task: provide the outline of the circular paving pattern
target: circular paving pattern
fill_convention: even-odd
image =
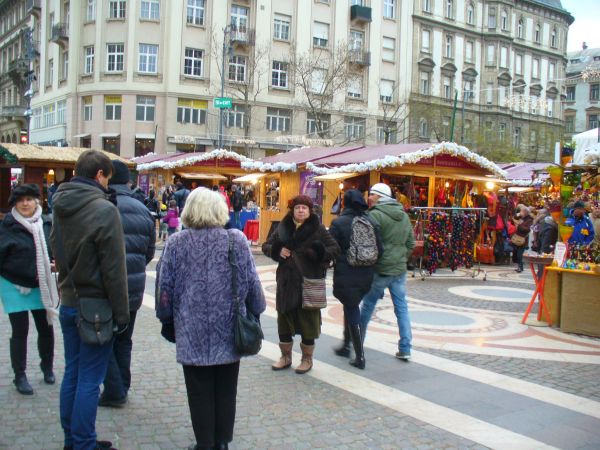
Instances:
[[[471,325],[476,322],[474,319],[464,315],[449,312],[433,311],[414,311],[410,313],[411,321],[417,324],[436,326],[462,326]]]
[[[531,300],[532,291],[528,289],[498,286],[465,285],[467,286],[453,286],[448,288],[448,292],[458,296],[471,298],[481,300],[505,302],[509,302],[513,303],[517,302],[522,303],[527,303]]]

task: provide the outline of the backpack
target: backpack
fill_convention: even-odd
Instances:
[[[352,220],[349,247],[347,251],[347,260],[349,265],[355,267],[361,267],[372,266],[377,262],[379,255],[376,233],[374,224],[364,215],[357,216]]]

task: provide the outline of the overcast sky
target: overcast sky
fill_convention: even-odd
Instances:
[[[563,7],[571,13],[575,20],[569,29],[567,52],[576,51],[582,49],[582,42],[585,41],[590,48],[600,48],[600,0],[562,0]]]

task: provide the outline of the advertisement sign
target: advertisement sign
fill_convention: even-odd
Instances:
[[[149,189],[149,175],[147,174],[140,174],[138,178],[138,187],[147,195],[148,195]]]
[[[300,194],[306,195],[312,199],[315,205],[322,207],[323,205],[323,186],[313,178],[316,176],[313,172],[305,171],[300,173]]]

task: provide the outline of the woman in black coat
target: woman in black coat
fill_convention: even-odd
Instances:
[[[303,277],[314,279],[324,278],[328,267],[337,256],[340,250],[338,245],[325,228],[314,213],[312,200],[308,196],[298,195],[289,202],[290,210],[262,247],[263,253],[279,263],[276,273],[277,290],[276,297],[277,320],[281,354],[281,359],[272,366],[273,370],[281,370],[290,367],[292,362],[293,335],[300,334],[302,338],[301,344],[302,358],[301,364],[295,369],[300,374],[308,372],[312,367],[312,356],[314,351],[315,339],[319,337],[321,329],[321,310],[307,310],[302,308],[302,289]]]
[[[332,222],[329,232],[338,243],[341,249],[341,253],[336,260],[333,281],[333,295],[344,305],[344,340],[341,346],[335,349],[335,353],[340,356],[349,357],[350,353],[350,341],[352,341],[355,352],[355,359],[350,364],[361,369],[365,369],[365,362],[360,325],[360,312],[359,305],[363,297],[370,289],[374,274],[374,266],[364,267],[355,267],[348,265],[347,254],[350,243],[352,221],[355,217],[366,214],[368,206],[359,190],[352,189],[345,192],[343,202],[344,208],[340,216]]]

